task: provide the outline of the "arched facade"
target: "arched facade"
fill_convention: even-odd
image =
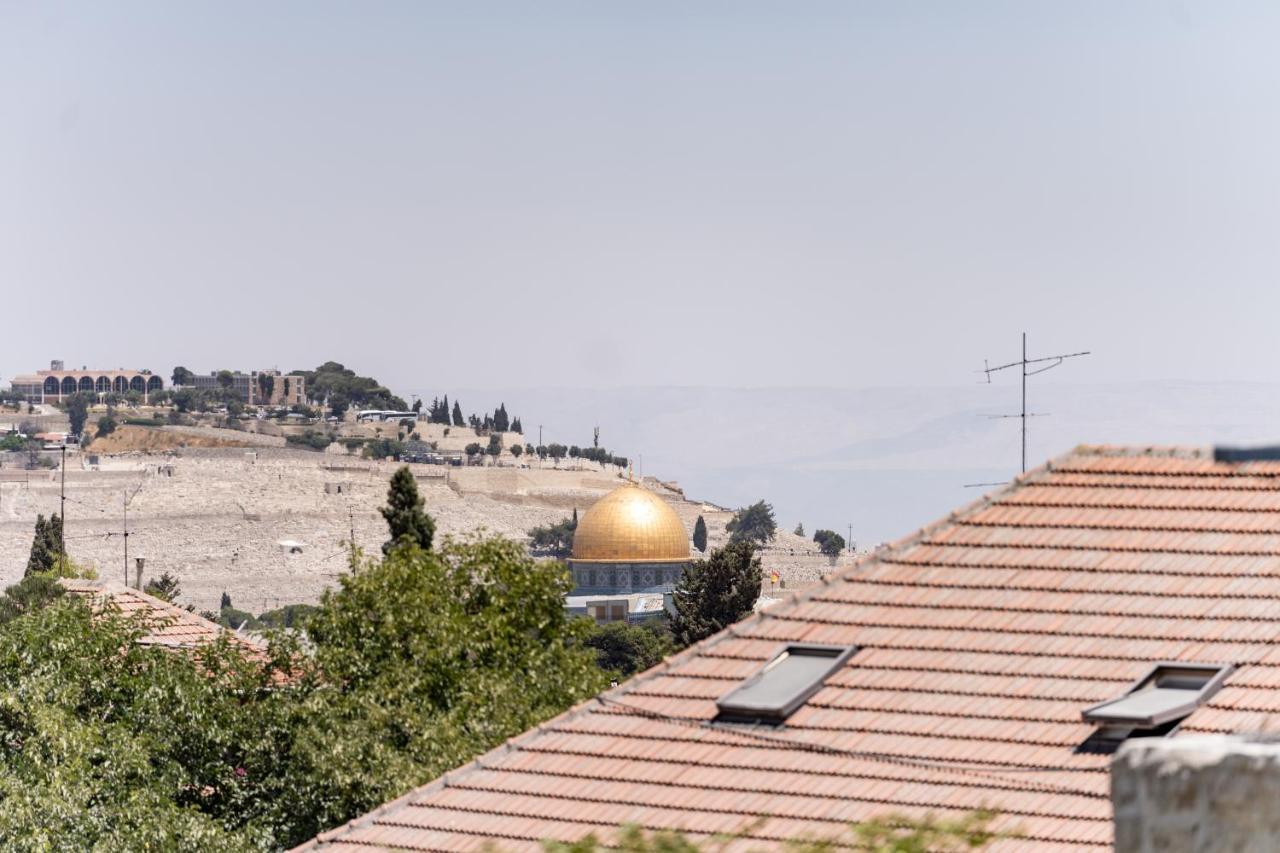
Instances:
[[[93,396],[111,393],[122,394],[132,391],[145,395],[163,390],[164,384],[162,377],[143,371],[127,370],[71,370],[57,369],[16,376],[10,381],[13,390],[31,402],[59,402],[67,397],[78,393]]]

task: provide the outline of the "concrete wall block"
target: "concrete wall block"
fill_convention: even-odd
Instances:
[[[1115,848],[1118,853],[1247,853],[1280,850],[1280,743],[1264,737],[1198,737],[1129,740],[1116,755],[1112,767],[1112,796],[1115,818]]]

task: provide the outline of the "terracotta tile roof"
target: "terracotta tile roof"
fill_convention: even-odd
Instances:
[[[1081,448],[849,568],[812,589],[747,620],[416,791],[305,845],[338,851],[390,847],[418,850],[535,850],[542,839],[575,840],[592,831],[607,840],[620,824],[683,830],[693,836],[744,831],[750,848],[837,832],[847,823],[891,812],[949,815],[987,806],[1000,812],[996,827],[1021,833],[992,850],[1109,850],[1112,834],[1107,755],[1078,751],[1095,729],[1080,718],[1083,708],[1118,695],[1157,660],[1236,664],[1224,687],[1180,726],[1178,734],[1280,729],[1280,462],[1217,463],[1202,451]],[[778,730],[712,725],[717,701],[790,641],[857,645],[858,651]]]
[[[149,629],[137,642],[142,645],[152,645],[178,649],[193,649],[209,643],[225,635],[241,646],[247,658],[265,662],[268,658],[265,645],[253,638],[237,634],[193,612],[117,582],[106,582],[75,579],[60,579],[60,583],[68,594],[88,599],[94,607],[114,606],[122,616],[130,617],[142,614],[143,624]]]

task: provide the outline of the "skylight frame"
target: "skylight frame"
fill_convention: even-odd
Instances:
[[[761,723],[769,725],[780,725],[822,688],[830,677],[841,668],[860,648],[856,646],[803,643],[786,643],[774,653],[764,665],[738,685],[717,700],[718,715],[715,722],[742,723]],[[784,655],[791,657],[821,658],[829,661],[828,665],[821,669],[806,683],[773,703],[749,698],[760,692],[759,686],[776,667],[784,665]]]
[[[1135,730],[1151,730],[1182,720],[1201,707],[1219,691],[1236,666],[1230,664],[1183,661],[1162,661],[1154,664],[1120,695],[1103,701],[1082,710],[1082,720],[1107,728]],[[1104,709],[1116,705],[1137,694],[1150,685],[1165,671],[1176,672],[1201,672],[1217,670],[1198,690],[1185,690],[1188,695],[1186,701],[1145,715],[1133,714],[1107,714]]]

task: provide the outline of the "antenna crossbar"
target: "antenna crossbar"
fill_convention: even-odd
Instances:
[[[1006,418],[1019,418],[1021,422],[1021,470],[1025,474],[1027,453],[1027,418],[1041,416],[1048,413],[1027,413],[1026,382],[1027,378],[1050,370],[1062,364],[1065,360],[1090,355],[1092,351],[1083,351],[1028,359],[1026,347],[1026,332],[1022,336],[1022,359],[991,368],[985,361],[983,370],[989,384],[993,373],[1016,367],[1021,367],[1021,412],[1016,414],[988,416],[995,419]],[[1028,371],[1028,365],[1045,365]]]

